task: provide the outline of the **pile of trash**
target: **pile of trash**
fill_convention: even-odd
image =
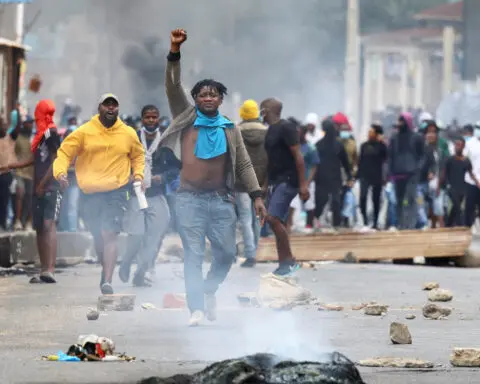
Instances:
[[[69,362],[78,361],[125,361],[130,362],[135,360],[135,357],[130,357],[123,353],[121,354],[115,354],[115,344],[111,339],[104,337],[100,337],[96,335],[80,335],[76,344],[71,345],[66,353],[60,351],[55,355],[43,356],[42,359],[48,361],[71,361]]]
[[[365,384],[353,362],[338,352],[326,354],[319,362],[300,362],[289,360],[283,360],[277,355],[262,353],[218,362],[206,367],[203,371],[190,375],[178,375],[168,378],[152,377],[142,380],[137,384],[221,384],[225,383],[248,384],[325,384]]]
[[[33,274],[39,270],[31,263],[29,264],[25,264],[19,263],[21,264],[16,264],[8,268],[2,267],[0,267],[0,277],[12,276],[19,275],[28,275]]]

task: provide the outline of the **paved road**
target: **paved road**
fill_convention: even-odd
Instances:
[[[299,272],[300,281],[324,302],[344,304],[345,312],[320,312],[312,308],[297,308],[285,314],[266,310],[239,308],[235,297],[236,293],[256,290],[259,274],[270,271],[273,265],[263,265],[249,271],[235,267],[219,295],[219,322],[194,329],[186,327],[188,315],[184,310],[141,310],[140,305],[147,302],[161,307],[163,294],[168,291],[183,292],[183,280],[173,271],[181,271],[181,264],[158,264],[160,281],[155,288],[138,288],[117,284],[118,292],[137,293],[137,309],[132,312],[111,312],[101,316],[98,321],[87,321],[85,315],[88,308],[95,306],[98,293],[99,267],[82,265],[58,273],[59,284],[55,286],[29,286],[25,276],[0,278],[0,383],[133,383],[143,377],[198,371],[211,361],[253,352],[272,351],[300,358],[314,358],[317,353],[327,350],[338,350],[353,360],[379,356],[418,357],[440,365],[430,372],[417,371],[360,369],[368,384],[381,383],[397,384],[414,383],[478,383],[479,371],[470,369],[451,369],[448,364],[449,354],[454,346],[471,347],[480,346],[480,319],[478,289],[479,271],[470,269],[414,267],[372,264],[357,265],[325,264],[314,270],[306,269]],[[39,361],[40,356],[63,350],[76,341],[78,335],[92,333],[110,337],[116,342],[117,350],[136,356],[140,361],[133,363],[64,363]],[[454,292],[454,313],[447,321],[429,321],[422,318],[420,309],[426,300],[426,294],[421,289],[423,282],[434,280]],[[413,345],[394,346],[389,343],[388,330],[390,321],[403,320],[407,313],[415,313],[418,319],[408,322],[413,338]],[[351,305],[373,300],[390,305],[392,309],[385,318],[365,317],[362,313],[350,310]]]

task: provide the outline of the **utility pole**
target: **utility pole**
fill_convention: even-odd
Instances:
[[[356,136],[361,132],[359,111],[360,93],[360,57],[359,34],[359,11],[358,0],[347,0],[346,35],[346,51],[344,81],[344,89],[345,111],[353,126]]]
[[[25,7],[24,3],[20,3],[16,5],[16,22],[15,26],[16,36],[16,43],[19,44],[23,44],[24,36],[24,19]]]

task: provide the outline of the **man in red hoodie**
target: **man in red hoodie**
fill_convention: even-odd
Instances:
[[[60,145],[60,137],[57,131],[53,118],[55,111],[55,103],[50,100],[41,100],[37,105],[35,111],[36,133],[32,143],[33,160],[28,160],[8,165],[8,169],[16,169],[34,165],[33,223],[37,236],[37,246],[41,264],[41,272],[39,276],[31,278],[30,283],[56,283],[54,273],[55,269],[57,244],[56,231],[56,223],[59,212],[61,200],[60,188],[58,182],[53,178],[52,165]]]

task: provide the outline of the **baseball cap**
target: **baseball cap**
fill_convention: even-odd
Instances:
[[[111,93],[104,93],[99,99],[98,104],[102,104],[108,99],[114,99],[119,105],[119,100],[117,96]]]

